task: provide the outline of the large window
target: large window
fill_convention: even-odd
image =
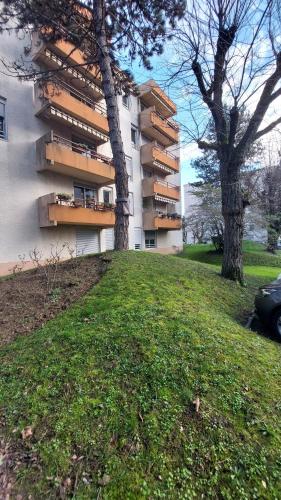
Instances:
[[[74,188],[74,197],[76,201],[80,201],[83,206],[85,207],[89,207],[93,201],[97,201],[97,192],[96,188],[87,187],[75,185]]]
[[[7,122],[6,113],[6,99],[0,97],[0,139],[7,139],[7,125],[6,120]]]
[[[154,231],[145,231],[145,248],[156,248],[156,232]]]

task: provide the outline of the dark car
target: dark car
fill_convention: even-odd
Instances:
[[[281,340],[281,274],[278,279],[267,285],[260,287],[259,291],[255,298],[255,311],[259,318],[266,326],[270,328],[277,337]]]

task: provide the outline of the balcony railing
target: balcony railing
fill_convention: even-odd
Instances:
[[[75,87],[88,93],[96,99],[102,99],[104,96],[102,89],[92,81],[87,78],[77,67],[72,67],[67,63],[62,60],[59,56],[44,46],[37,50],[33,56],[33,60],[38,63],[42,63],[49,68],[59,71],[65,77],[72,82]]]
[[[142,187],[143,189],[143,197],[149,197],[153,196],[163,198],[159,201],[163,201],[168,202],[172,199],[174,202],[179,201],[180,197],[180,191],[179,186],[177,186],[161,179],[158,179],[154,177],[147,177],[143,179]]]
[[[146,109],[140,113],[140,124],[141,132],[149,138],[161,144],[162,146],[166,147],[170,146],[179,142],[179,126],[172,120],[168,120],[164,118],[156,111],[154,107]]]
[[[164,147],[155,141],[154,142],[150,142],[141,146],[141,161],[142,165],[148,168],[158,171],[162,174],[166,172],[166,175],[170,174],[179,173],[179,158],[163,148]]]
[[[61,122],[65,125],[69,125],[83,134],[93,138],[96,143],[100,144],[108,141],[109,128],[106,114],[103,108],[91,101],[85,102],[85,96],[79,95],[69,86],[51,82],[42,85],[38,83],[35,88],[37,115],[46,119],[54,119]]]
[[[167,118],[176,114],[177,110],[176,105],[167,95],[161,88],[154,80],[150,80],[145,83],[139,86],[140,96],[141,101],[148,106],[155,106],[156,110],[158,110],[163,117]]]
[[[89,158],[91,158],[109,165],[113,166],[113,158],[109,157],[97,152],[96,150],[89,148],[85,145],[82,143],[78,143],[74,141],[67,139],[55,134],[53,134],[53,142],[54,142],[72,150],[73,151],[80,154],[84,157]]]
[[[180,230],[182,226],[182,219],[180,214],[176,213],[167,213],[155,210],[153,211],[148,210],[143,212],[143,224],[144,230]]]
[[[114,183],[115,175],[115,171],[112,158],[106,156],[99,153],[93,149],[83,144],[69,140],[55,134],[52,131],[36,141],[36,150],[37,160],[36,162],[38,171],[43,171],[47,170],[100,185],[109,185]]]
[[[113,227],[115,223],[115,215],[114,206],[109,204],[100,203],[93,199],[83,200],[66,195],[53,193],[40,197],[38,201],[39,211],[39,219],[40,227],[51,227],[59,225],[84,225],[104,228]]]
[[[78,90],[74,87],[70,85],[66,82],[60,79],[56,78],[53,83],[54,83],[55,89],[57,86],[58,92],[60,88],[62,88],[69,94],[74,97],[78,100],[92,109],[99,112],[99,113],[104,116],[108,116],[107,115],[106,107],[94,101]]]

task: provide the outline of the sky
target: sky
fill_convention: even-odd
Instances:
[[[250,112],[254,111],[263,88],[264,81],[268,76],[268,71],[272,72],[273,68],[270,64],[272,60],[272,48],[267,31],[261,30],[255,39],[255,45],[252,53],[253,61],[250,56],[244,69],[245,56],[251,44],[260,14],[257,9],[248,13],[248,17],[245,22],[248,30],[243,29],[239,31],[237,40],[229,54],[228,85],[224,92],[224,103],[233,105],[233,99],[232,90],[235,94],[241,83],[241,103],[245,102],[247,108]],[[175,118],[179,123],[195,131],[193,115],[198,122],[201,133],[210,117],[210,113],[203,103],[199,103],[197,98],[193,99],[193,91],[184,87],[180,87],[172,92],[170,96],[177,105],[178,113]],[[130,69],[137,83],[142,83],[153,78],[165,91],[169,95],[163,84],[167,75],[167,69],[170,63],[177,63],[181,57],[180,39],[177,46],[166,47],[164,53],[160,56],[154,56],[151,60],[153,68],[150,72],[135,60]],[[181,159],[182,185],[196,180],[196,172],[191,166],[191,160],[202,155],[196,142],[185,143],[186,138],[182,132],[181,139]],[[281,100],[281,95],[270,107],[260,128],[262,129],[280,116]],[[275,132],[269,135],[264,136],[264,143],[267,147],[271,140],[269,150],[279,148],[281,132],[280,126],[279,133]],[[202,51],[212,66],[212,50],[207,42]],[[275,39],[275,44],[281,48],[281,36]],[[188,98],[191,103],[191,111],[186,110]],[[264,165],[266,161],[260,160]],[[281,86],[277,85],[276,90]]]

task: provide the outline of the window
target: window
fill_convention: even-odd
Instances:
[[[90,205],[93,201],[97,201],[97,191],[95,188],[80,186],[75,185],[74,188],[74,198],[76,202],[80,202],[84,207],[89,207]]]
[[[131,128],[131,141],[133,146],[136,147],[137,147],[138,143],[138,132],[136,127],[132,125]]]
[[[129,180],[132,181],[133,179],[133,171],[132,158],[128,156],[126,156],[126,165],[127,173],[129,177]]]
[[[6,115],[6,99],[0,97],[0,139],[7,139],[7,134]]]
[[[156,248],[156,232],[154,231],[145,231],[145,248]]]
[[[112,195],[112,191],[110,190],[103,190],[103,201],[105,204],[109,204],[112,203],[111,198],[112,198],[111,193]]]
[[[129,109],[129,95],[125,94],[123,95],[122,96],[122,102],[123,106]]]
[[[131,192],[129,192],[129,215],[133,216],[134,214],[134,202],[133,193]]]
[[[142,246],[142,228],[140,227],[135,227],[134,230],[134,249],[137,250],[141,250]]]

